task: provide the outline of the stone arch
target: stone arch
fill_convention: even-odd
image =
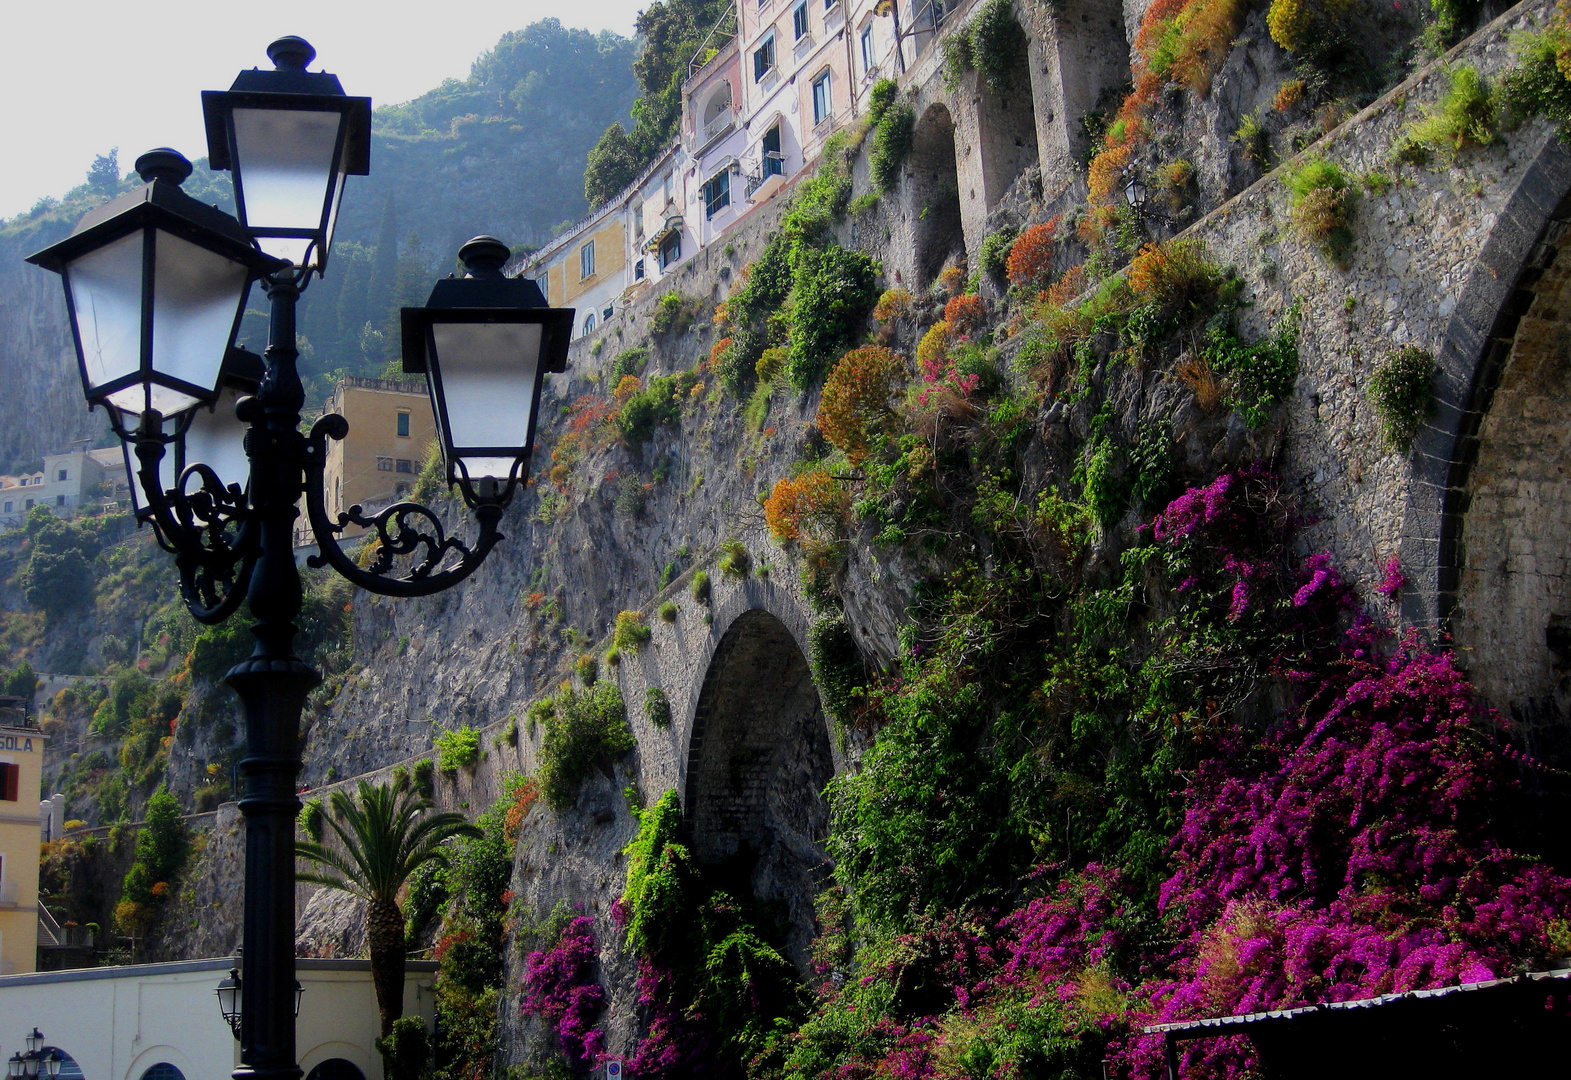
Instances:
[[[949,256],[964,254],[965,238],[961,212],[960,191],[954,120],[948,108],[939,102],[925,109],[916,127],[909,162],[909,209],[915,225],[915,267],[918,284],[924,286],[935,278]]]
[[[1002,74],[1002,88],[997,92],[984,83],[977,87],[977,118],[983,193],[986,209],[991,213],[1027,170],[1040,165],[1036,97],[1033,87],[1030,44],[1022,27],[1020,45]]]
[[[352,1080],[357,1072],[361,1080],[367,1077],[375,1077],[381,1073],[380,1065],[365,1048],[348,1042],[337,1040],[327,1040],[299,1053],[299,1066],[305,1074],[305,1080]]]
[[[1466,280],[1437,355],[1436,414],[1415,441],[1402,547],[1402,563],[1410,582],[1401,600],[1404,622],[1454,637],[1459,659],[1486,703],[1513,717],[1532,751],[1553,759],[1571,759],[1571,565],[1571,429],[1563,415],[1571,379],[1571,157],[1550,133],[1493,227]]]
[[[685,823],[694,860],[733,889],[783,910],[790,926],[784,947],[799,971],[804,971],[813,932],[812,901],[828,870],[822,843],[828,832],[828,809],[822,793],[835,770],[826,720],[802,649],[784,622],[768,611],[754,608],[742,612],[728,627],[713,652],[698,696],[689,735],[684,803]]]

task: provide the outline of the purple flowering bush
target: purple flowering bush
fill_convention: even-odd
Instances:
[[[812,970],[817,995],[805,1019],[747,1062],[746,1074],[800,1080],[933,1080],[1102,1075],[1153,1080],[1166,1076],[1160,1039],[1140,1034],[1142,1026],[1486,979],[1557,961],[1571,952],[1571,878],[1509,841],[1501,825],[1527,759],[1511,747],[1501,720],[1480,708],[1450,655],[1386,631],[1326,554],[1293,555],[1296,515],[1279,477],[1258,466],[1226,473],[1175,498],[1148,526],[1149,542],[1125,553],[1119,575],[1048,603],[1029,579],[998,569],[957,573],[943,615],[898,676],[869,691],[869,722],[881,724],[857,774],[838,779],[830,792],[836,885],[822,894]],[[706,997],[646,957],[638,986],[649,1023],[635,1076],[742,1075],[701,1069]],[[1186,1043],[1180,1073],[1188,1080],[1241,1080],[1255,1066],[1248,1041],[1230,1037]],[[1392,598],[1404,582],[1393,559],[1375,591]]]
[[[553,1025],[559,1047],[570,1061],[587,1064],[597,1063],[605,1048],[604,1033],[592,1025],[605,1006],[605,992],[595,979],[598,957],[591,918],[579,915],[566,923],[555,945],[548,949],[531,952],[525,959],[522,1011]]]

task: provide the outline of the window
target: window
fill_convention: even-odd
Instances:
[[[862,30],[860,37],[861,56],[865,73],[871,73],[874,67],[873,50],[873,27],[869,25]]]
[[[549,302],[550,297],[549,284],[549,272],[541,275],[536,279],[536,283],[540,290],[543,297]]]
[[[66,496],[63,494],[56,496],[56,504],[58,507],[62,507],[66,506]]]
[[[793,10],[793,25],[794,39],[799,40],[808,34],[809,27],[808,11],[806,0],[801,0]]]
[[[25,502],[25,509],[30,509],[34,506],[35,502],[34,498],[28,498]]]
[[[641,258],[635,262],[634,269],[634,281],[642,280],[646,277],[645,265],[645,261]]]
[[[68,478],[68,471],[65,469],[60,469],[57,473],[57,481],[62,482],[66,481]]]
[[[0,764],[0,800],[12,802],[20,801],[20,766],[16,764]]]
[[[3,512],[8,514],[14,512],[14,501],[6,501],[4,504]]]
[[[594,331],[596,324],[596,319],[595,315],[592,311],[585,319],[583,330],[583,334],[588,334]]]
[[[380,456],[376,458],[378,471],[393,471],[393,459],[390,457],[382,457]]]
[[[395,497],[399,499],[404,499],[409,495],[410,487],[407,483],[399,483],[395,485]]]
[[[185,1080],[183,1073],[175,1065],[165,1062],[161,1062],[150,1067],[141,1075],[141,1080]]]
[[[681,233],[672,231],[662,240],[659,250],[660,267],[662,272],[681,260],[682,252]]]
[[[584,279],[593,276],[595,272],[595,262],[594,241],[590,240],[583,245],[580,250],[580,278]]]
[[[772,32],[764,38],[753,54],[753,67],[755,83],[761,80],[772,71],[775,65],[775,44]]]
[[[411,459],[396,459],[395,466],[395,472],[403,474],[413,474],[413,464]]]
[[[311,1070],[306,1080],[365,1080],[364,1074],[353,1063],[341,1058],[333,1058],[322,1062]]]
[[[709,180],[703,187],[703,194],[707,217],[712,217],[721,209],[730,204],[730,192],[729,169],[725,169]]]
[[[601,315],[602,321],[606,321],[612,318],[614,311],[614,305],[604,308]]]
[[[763,167],[763,175],[766,180],[771,176],[784,175],[783,160],[783,154],[781,150],[781,133],[778,123],[765,134],[762,141]]]
[[[662,190],[664,199],[668,204],[674,200],[674,172],[665,175],[662,181]]]
[[[396,432],[399,437],[410,437],[410,413],[406,411],[400,411],[397,413],[396,428]]]
[[[813,117],[815,126],[829,118],[831,114],[831,103],[830,72],[826,71],[812,82]]]

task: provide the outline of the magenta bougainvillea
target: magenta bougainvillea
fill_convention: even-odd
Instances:
[[[586,1063],[597,1062],[605,1049],[604,1033],[592,1025],[604,1007],[605,993],[595,978],[597,952],[591,917],[579,916],[568,921],[555,945],[549,949],[531,952],[525,960],[523,1012],[554,1025],[559,1047],[570,1060]]]

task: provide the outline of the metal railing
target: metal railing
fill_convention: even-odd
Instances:
[[[785,176],[783,153],[775,151],[766,151],[761,156],[761,174],[757,175],[748,174],[746,183],[745,196],[750,197],[773,176]]]
[[[688,66],[688,79],[692,78],[735,38],[737,31],[736,10],[734,5],[728,5],[725,11],[710,30],[693,55]]]

